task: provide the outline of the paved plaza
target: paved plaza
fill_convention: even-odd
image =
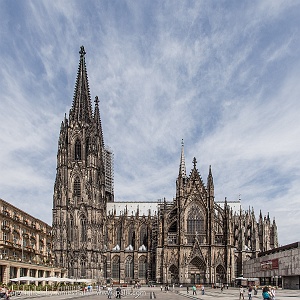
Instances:
[[[161,291],[159,287],[142,287],[139,289],[132,289],[126,288],[122,289],[123,294],[121,299],[164,299],[168,300],[185,299],[197,299],[206,300],[215,299],[230,300],[234,299],[239,300],[239,289],[233,288],[225,289],[222,293],[220,289],[206,288],[205,295],[201,295],[201,291],[197,291],[197,295],[193,296],[191,290],[188,295],[185,288],[174,288],[167,292]],[[58,295],[38,295],[34,294],[30,295],[26,295],[22,293],[18,296],[14,296],[10,299],[38,299],[51,300],[78,299],[86,298],[88,300],[101,300],[107,299],[107,292],[104,290],[99,292],[88,292],[84,294],[80,292],[70,294],[62,293]],[[300,299],[300,290],[282,290],[280,289],[276,291],[276,300],[293,299]],[[259,290],[257,295],[253,295],[251,299],[262,299],[261,294],[261,290]],[[245,300],[248,300],[248,296],[245,292]],[[112,299],[117,298],[113,294]]]

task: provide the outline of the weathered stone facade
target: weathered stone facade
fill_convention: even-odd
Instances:
[[[68,276],[92,278],[99,282],[107,280],[118,282],[142,282],[152,281],[168,283],[209,283],[230,282],[242,272],[243,262],[256,256],[260,251],[274,248],[278,245],[276,225],[275,221],[271,222],[269,216],[264,218],[260,215],[257,223],[253,209],[248,211],[234,210],[234,202],[215,202],[213,177],[211,167],[205,184],[197,169],[196,158],[189,176],[186,175],[184,147],[182,143],[179,171],[176,183],[176,197],[172,201],[128,203],[114,202],[113,189],[105,185],[112,180],[105,180],[107,165],[100,116],[98,98],[95,99],[95,108],[93,113],[90,97],[85,60],[85,52],[82,46],[80,53],[80,59],[73,102],[69,115],[62,123],[59,138],[57,160],[57,172],[54,190],[53,213],[53,249],[57,263],[68,270]]]

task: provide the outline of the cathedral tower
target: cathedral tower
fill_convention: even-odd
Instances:
[[[99,101],[96,95],[95,100],[95,107],[93,112],[90,95],[85,59],[85,50],[81,45],[80,58],[72,106],[69,113],[69,118],[65,117],[61,124],[58,144],[57,161],[57,170],[54,188],[53,205],[53,249],[57,263],[68,270],[68,276],[76,278],[92,278],[96,279],[101,277],[101,261],[102,229],[106,214],[106,202],[113,202],[112,173],[112,152],[105,149],[99,109]]]

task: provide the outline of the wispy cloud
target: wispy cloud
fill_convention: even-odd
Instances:
[[[299,93],[298,83],[300,64],[298,31],[300,6],[297,1],[270,1],[217,3],[197,1],[164,2],[156,1],[91,1],[87,4],[80,1],[27,1],[16,6],[13,1],[6,1],[0,12],[1,63],[0,140],[0,197],[44,220],[51,224],[52,195],[56,168],[57,139],[61,122],[71,106],[79,56],[79,48],[83,43],[87,52],[86,59],[92,98],[99,96],[105,143],[111,146],[115,155],[115,200],[154,200],[164,197],[171,200],[175,193],[175,181],[178,173],[181,138],[185,141],[187,169],[192,168],[192,158],[196,156],[200,173],[205,181],[209,165],[212,165],[217,200],[237,200],[240,194],[244,210],[253,205],[256,213],[261,212],[277,219],[280,244],[299,240],[299,235],[291,233],[291,229],[299,225],[299,212],[296,208],[300,202],[297,189],[300,179],[299,148]]]

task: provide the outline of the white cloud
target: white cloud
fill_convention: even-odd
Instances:
[[[175,181],[178,173],[181,139],[184,138],[188,173],[192,166],[192,158],[196,155],[201,176],[206,180],[208,165],[212,165],[217,199],[237,199],[240,193],[244,207],[253,206],[257,214],[261,208],[264,215],[269,211],[271,218],[276,217],[281,244],[297,240],[300,236],[288,234],[297,224],[297,218],[286,220],[286,215],[299,214],[295,208],[298,204],[299,168],[299,90],[298,85],[300,57],[297,35],[299,24],[299,4],[294,1],[243,3],[239,1],[226,6],[221,3],[199,2],[137,2],[89,1],[88,5],[82,2],[39,1],[25,3],[17,11],[7,2],[0,13],[1,56],[0,85],[2,93],[0,103],[1,129],[0,168],[0,197],[51,223],[52,194],[55,174],[57,143],[60,123],[71,106],[79,56],[79,47],[83,44],[87,52],[86,58],[92,99],[98,94],[105,142],[112,147],[115,154],[115,182],[116,200],[154,200],[165,197],[169,200],[175,195]]]

